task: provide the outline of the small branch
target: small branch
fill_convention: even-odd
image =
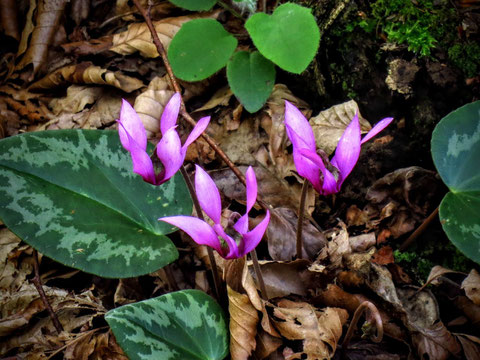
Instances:
[[[207,250],[214,282],[214,286],[217,299],[221,303],[223,302],[222,289],[220,278],[215,258],[214,256],[213,249],[207,246]],[[183,164],[180,170],[184,178],[193,201],[196,213],[199,219],[204,220],[203,213],[197,197],[192,183]]]
[[[296,233],[296,249],[297,259],[302,259],[303,238],[302,237],[303,224],[305,203],[306,197],[308,190],[309,184],[308,186],[308,182],[305,178],[302,186],[302,190],[298,212],[298,219]]]
[[[35,275],[32,281],[38,292],[43,303],[47,310],[57,332],[59,335],[63,330],[63,328],[51,306],[47,298],[42,285],[40,276],[39,267],[38,254],[37,250],[33,249],[34,265],[34,271]]]
[[[376,330],[376,335],[371,338],[374,342],[378,343],[382,341],[383,335],[383,323],[380,314],[378,310],[374,304],[368,301],[363,301],[357,308],[355,312],[344,339],[342,345],[341,345],[343,350],[347,349],[352,336],[357,326],[358,321],[363,313],[368,309],[371,315],[375,321]]]
[[[254,270],[256,274],[260,288],[261,292],[261,296],[263,300],[268,300],[268,294],[265,285],[263,277],[255,249],[253,249],[250,253],[253,262]]]
[[[439,205],[422,223],[401,245],[399,248],[400,251],[403,251],[411,245],[425,230],[430,224],[437,215],[439,211]]]

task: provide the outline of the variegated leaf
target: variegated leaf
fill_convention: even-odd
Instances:
[[[450,190],[443,200],[440,207],[440,216],[444,230],[452,243],[468,257],[480,264],[480,119],[480,101],[466,105],[452,112],[442,119],[436,127],[432,135],[431,150],[435,165],[442,179]]]
[[[131,360],[222,360],[228,355],[228,334],[226,322],[222,309],[211,297],[198,290],[183,290],[140,302],[123,306],[108,312],[105,317],[113,332],[119,344]]]
[[[18,236],[44,254],[66,265],[105,277],[132,277],[152,272],[175,260],[179,256],[175,246],[164,234],[171,232],[174,227],[157,221],[158,217],[190,213],[191,201],[183,179],[178,175],[158,188],[146,183],[139,176],[133,173],[130,154],[121,147],[117,132],[94,130],[59,130],[23,134],[0,141],[0,219]]]

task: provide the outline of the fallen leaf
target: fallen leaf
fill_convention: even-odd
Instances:
[[[451,273],[460,273],[443,267],[438,265],[435,265],[431,270],[426,281],[426,282],[425,286],[429,284],[437,285],[438,283],[437,279],[441,276]]]
[[[480,274],[474,269],[472,269],[467,277],[462,283],[461,288],[465,290],[466,295],[475,305],[480,305]]]
[[[228,86],[224,86],[216,91],[210,99],[204,105],[197,109],[192,112],[196,112],[208,110],[212,109],[218,106],[227,106],[233,94],[231,90]],[[230,130],[235,130],[233,129],[227,129]]]
[[[149,8],[149,13],[153,20],[159,17],[163,17],[171,11],[176,6],[171,3],[157,0],[140,0],[139,2],[144,9]],[[136,7],[131,0],[117,0],[116,3],[115,12],[117,16],[122,16],[122,19],[126,21],[131,21],[135,20],[134,13],[140,13]]]
[[[59,87],[63,87],[70,83],[75,84],[86,84],[109,85],[117,88],[126,92],[131,92],[144,86],[142,81],[136,78],[127,76],[118,71],[114,72],[94,65],[90,62],[84,62],[77,64],[63,67],[47,75],[43,78],[29,86],[29,91],[41,91],[48,90]]]
[[[343,262],[344,257],[352,252],[350,245],[348,232],[346,226],[343,222],[339,222],[339,227],[331,229],[325,232],[325,235],[328,240],[327,250],[328,254],[328,258],[330,262],[329,269],[335,269],[342,268]]]
[[[390,246],[385,246],[376,251],[377,252],[373,255],[372,262],[373,262],[379,265],[385,265],[394,263],[393,250]]]
[[[454,334],[461,345],[466,360],[478,360],[480,352],[480,338],[473,336],[465,334]]]
[[[412,88],[411,84],[414,80],[416,74],[419,70],[421,68],[414,63],[401,59],[393,59],[389,64],[388,71],[388,75],[385,82],[390,89],[399,93],[405,95],[405,98],[409,98],[412,94]]]
[[[282,339],[273,336],[261,329],[257,335],[257,345],[255,351],[255,357],[260,360],[266,358],[278,349],[283,343]]]
[[[15,0],[5,0],[0,3],[0,23],[5,34],[6,35],[18,40],[16,41],[20,40],[19,26],[18,22],[17,9],[17,5]]]
[[[349,237],[349,241],[352,251],[357,252],[365,251],[369,249],[370,247],[375,246],[376,242],[375,233],[373,232],[371,233],[363,234]]]

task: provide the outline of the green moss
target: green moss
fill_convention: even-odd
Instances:
[[[466,77],[472,77],[476,75],[480,70],[480,45],[476,42],[468,42],[464,43],[458,43],[453,45],[448,51],[448,56],[450,61],[457,67],[462,70]]]

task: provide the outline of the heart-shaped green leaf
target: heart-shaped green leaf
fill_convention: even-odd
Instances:
[[[480,264],[480,101],[466,105],[450,113],[439,122],[432,135],[431,150],[435,165],[441,177],[450,190],[441,203],[439,212],[443,227],[447,235],[454,245],[458,248],[469,258]]]
[[[105,317],[113,332],[119,344],[131,360],[157,360],[161,359],[180,360],[220,360],[225,358],[228,353],[228,333],[225,319],[221,307],[210,297],[199,290],[183,290],[140,302],[123,306],[108,312]]]
[[[224,67],[237,46],[237,41],[233,35],[226,31],[220,23],[212,19],[195,19],[184,24],[171,41],[168,51],[168,57],[171,63],[172,68],[176,76],[185,81],[197,81],[205,79]]]
[[[179,255],[172,242],[164,235],[172,231],[173,227],[157,221],[158,217],[190,213],[192,204],[186,186],[179,174],[158,188],[146,183],[139,176],[133,173],[130,155],[121,145],[116,132],[95,130],[60,130],[24,134],[0,140],[0,218],[18,236],[44,254],[66,265],[105,277],[132,277],[152,272],[175,260]]]
[[[246,22],[245,26],[258,50],[267,58],[285,70],[298,74],[305,70],[314,57],[318,49],[320,37],[320,31],[312,14],[310,9],[291,3],[287,3],[278,7],[271,16],[264,13],[258,13],[250,17]]]
[[[170,2],[179,7],[192,11],[205,11],[209,10],[214,6],[217,1],[218,0],[169,0]]]
[[[232,91],[246,109],[252,113],[258,111],[264,104],[273,90],[275,79],[275,67],[273,63],[266,59],[258,52],[253,52],[239,51],[231,58],[227,64],[227,76],[230,87]]]

